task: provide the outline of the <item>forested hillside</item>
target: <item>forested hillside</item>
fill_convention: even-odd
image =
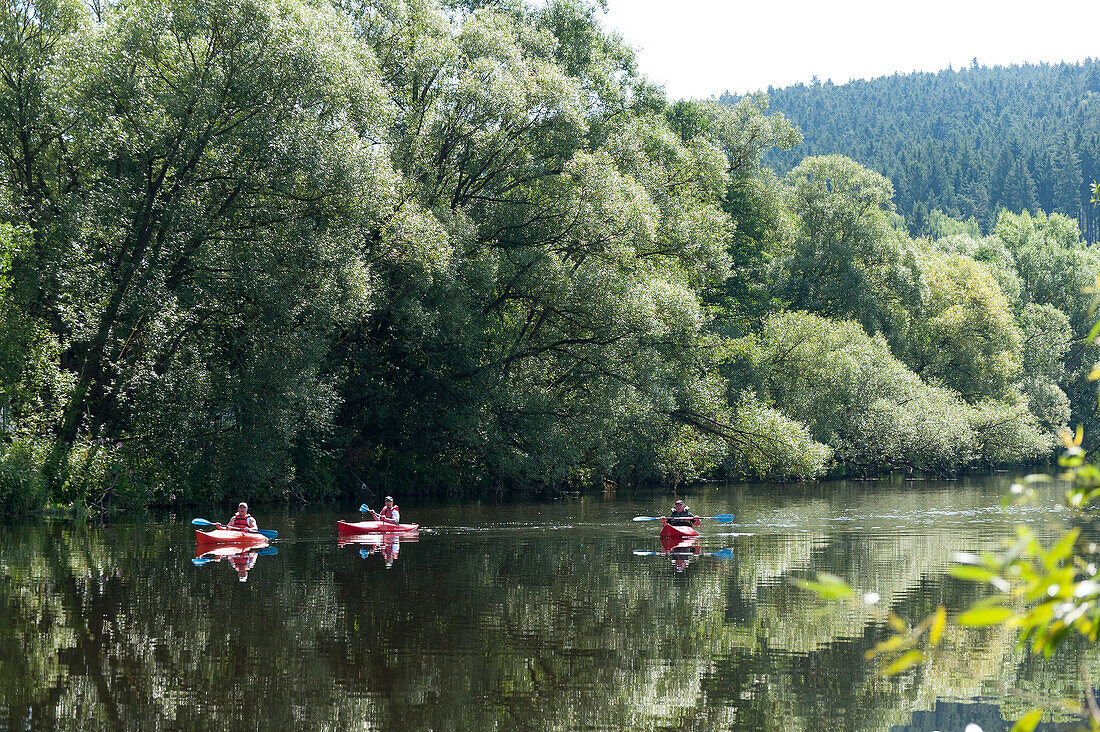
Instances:
[[[845,156],[801,156],[798,130],[755,97],[729,105],[668,101],[638,73],[630,47],[603,30],[598,5],[580,1],[398,0],[153,0],[89,6],[75,0],[3,5],[0,36],[0,511],[25,511],[51,504],[94,509],[222,498],[323,498],[374,490],[485,491],[719,478],[776,479],[918,470],[937,473],[1046,459],[1057,429],[1095,419],[1095,401],[1085,381],[1096,351],[1078,340],[1090,325],[1086,287],[1100,270],[1072,218],[1004,212],[980,234],[917,241],[895,226],[890,181]],[[800,162],[780,178],[763,164],[768,151],[800,155]]]
[[[893,182],[896,205],[914,235],[934,233],[937,224],[929,214],[936,209],[955,219],[975,219],[983,231],[990,231],[999,210],[1059,212],[1078,219],[1087,241],[1100,241],[1100,214],[1090,206],[1090,184],[1100,177],[1100,62],[1090,60],[1079,64],[997,66],[891,76],[836,85],[829,82],[767,90],[772,110],[784,113],[804,134],[803,144],[790,150],[772,152],[767,159],[781,172],[791,169],[806,155],[842,153],[887,176]],[[724,94],[720,101],[733,104],[736,98]]]

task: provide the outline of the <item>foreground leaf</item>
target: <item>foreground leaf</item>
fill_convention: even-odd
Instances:
[[[944,631],[946,623],[946,610],[944,606],[940,605],[936,609],[929,635],[929,640],[932,646],[936,646],[940,640]]]
[[[1007,620],[1012,617],[1012,611],[1003,607],[993,606],[989,607],[974,608],[963,613],[958,617],[958,622],[962,625],[974,627],[981,627],[999,624]]]
[[[1040,721],[1042,716],[1042,709],[1034,709],[1023,717],[1011,728],[1011,732],[1032,732]]]
[[[924,655],[921,651],[915,650],[911,650],[903,655],[884,670],[884,675],[895,675],[905,671],[924,660]]]

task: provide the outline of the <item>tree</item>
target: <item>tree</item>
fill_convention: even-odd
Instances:
[[[352,446],[347,454],[353,472],[416,473],[433,485],[452,481],[551,485],[609,477],[692,477],[753,436],[740,429],[715,372],[715,346],[698,293],[727,276],[732,225],[720,206],[730,183],[730,157],[712,140],[712,114],[691,103],[667,109],[634,70],[632,55],[601,30],[590,5],[556,1],[531,12],[504,5],[480,7],[457,20],[400,3],[383,3],[381,14],[362,14],[361,37],[377,51],[398,115],[393,134],[396,165],[408,180],[397,219],[420,222],[404,239],[436,238],[447,243],[449,254],[439,275],[402,268],[384,271],[378,308],[357,321],[340,344],[340,360],[350,363],[339,422]]]
[[[970,463],[1007,464],[1038,458],[1051,448],[1051,438],[1028,413],[1027,406],[1009,394],[1006,399],[984,399],[971,406],[950,389],[925,383],[892,354],[882,335],[868,336],[857,323],[831,320],[807,313],[789,312],[771,317],[761,336],[753,366],[762,376],[761,390],[779,411],[809,427],[812,438],[831,447],[842,471],[863,475],[892,470],[950,472]]]
[[[1004,180],[1001,203],[1008,211],[1019,212],[1029,211],[1034,212],[1040,211],[1035,184],[1026,161],[1018,157],[1012,164]]]
[[[972,403],[984,398],[1004,396],[1020,373],[1022,335],[1007,301],[989,270],[974,260],[960,254],[944,254],[926,246],[919,254],[921,278],[925,293],[919,315],[913,319],[909,336],[907,362],[921,378],[955,390]]]
[[[10,165],[4,183],[37,245],[21,256],[22,290],[65,347],[60,362],[76,380],[56,429],[59,462],[76,439],[141,435],[142,451],[161,462],[212,481],[283,482],[294,475],[290,455],[297,441],[322,428],[332,407],[332,385],[319,376],[319,359],[338,314],[362,299],[365,280],[353,246],[359,230],[379,216],[393,174],[366,144],[386,112],[371,59],[352,40],[334,11],[296,3],[239,2],[198,13],[192,4],[154,1],[105,8],[101,17],[72,24],[42,78],[51,81],[49,113],[19,119],[5,129],[3,148],[16,149],[20,140],[37,140],[38,157],[57,161],[49,176]]]
[[[1019,317],[1023,334],[1021,391],[1028,397],[1032,411],[1040,421],[1053,431],[1066,429],[1070,423],[1072,408],[1069,398],[1062,387],[1066,378],[1065,359],[1074,340],[1068,317],[1061,311],[1048,305],[1029,303]]]
[[[775,263],[776,292],[794,308],[809,310],[829,317],[856,320],[871,334],[880,333],[897,345],[903,338],[909,311],[918,296],[917,261],[905,239],[889,225],[887,213],[892,189],[888,180],[842,156],[807,158],[787,176],[787,198],[798,227],[789,251]]]
[[[743,98],[734,106],[706,105],[708,137],[718,144],[728,160],[729,181],[721,206],[734,225],[728,248],[731,264],[725,281],[705,291],[706,303],[714,305],[718,330],[726,335],[739,336],[756,329],[767,312],[777,306],[765,283],[765,268],[787,243],[793,232],[793,221],[784,203],[781,185],[771,172],[763,166],[763,157],[772,147],[791,148],[800,141],[798,133],[782,115],[767,114],[767,100],[759,95]]]
[[[1070,216],[1079,216],[1083,211],[1081,196],[1083,181],[1081,162],[1068,131],[1064,131],[1059,140],[1054,159],[1054,205],[1050,210],[1060,212]]]

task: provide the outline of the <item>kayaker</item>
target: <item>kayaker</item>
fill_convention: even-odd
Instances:
[[[667,523],[673,526],[691,526],[698,527],[700,523],[700,519],[693,514],[682,499],[677,499],[667,519]]]
[[[395,504],[392,496],[386,496],[384,500],[384,507],[379,511],[374,514],[381,520],[391,523],[400,523],[400,515],[398,506]]]
[[[256,520],[248,514],[248,505],[244,502],[240,502],[237,511],[231,518],[227,524],[226,528],[237,530],[254,531],[258,530],[258,526]]]

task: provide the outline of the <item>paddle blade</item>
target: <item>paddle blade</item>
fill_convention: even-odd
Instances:
[[[274,530],[257,530],[251,533],[257,533],[262,535],[270,539],[278,538],[278,532]]]
[[[192,559],[192,563],[196,566],[201,566],[212,561],[215,561],[216,557],[207,557],[197,557]]]
[[[731,547],[727,547],[716,551],[711,554],[712,557],[722,559],[730,559],[734,558],[734,549]]]
[[[371,510],[366,504],[362,504],[359,508],[358,510],[363,513],[367,513],[371,512]]]
[[[735,519],[735,514],[723,514],[704,518],[718,521],[722,523],[732,523]]]
[[[636,516],[632,520],[636,522],[651,521],[661,520],[664,517],[657,517]]]
[[[191,525],[208,527],[211,526],[218,526],[218,525],[205,519],[199,518],[195,518],[191,520]]]

